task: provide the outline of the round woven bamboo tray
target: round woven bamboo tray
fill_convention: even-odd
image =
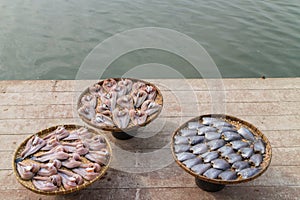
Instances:
[[[236,184],[250,181],[260,176],[266,171],[269,166],[271,161],[272,153],[271,146],[269,141],[265,135],[253,125],[247,122],[235,117],[227,115],[219,114],[207,114],[209,115],[204,115],[197,117],[194,118],[188,121],[183,124],[177,129],[175,131],[172,136],[171,146],[171,150],[173,155],[173,157],[178,165],[187,172],[195,177],[197,185],[199,186],[198,184],[199,182],[203,183],[207,183],[208,185],[215,186],[224,186],[228,184]],[[266,151],[262,162],[260,166],[261,170],[256,174],[255,175],[248,178],[242,179],[240,176],[238,179],[234,180],[227,180],[229,181],[218,179],[211,179],[204,176],[196,173],[187,167],[181,162],[178,160],[175,154],[174,147],[174,137],[178,134],[181,129],[187,127],[188,122],[195,122],[199,121],[201,123],[203,117],[210,117],[219,118],[224,120],[236,126],[236,128],[241,128],[239,127],[243,126],[249,129],[256,136],[257,136],[261,137],[264,142],[266,147]]]
[[[14,173],[18,181],[26,188],[36,193],[46,195],[59,195],[71,193],[77,191],[78,191],[87,187],[104,176],[109,167],[109,165],[111,161],[112,154],[112,150],[110,144],[108,140],[104,135],[104,134],[98,132],[92,129],[87,128],[89,131],[95,135],[100,135],[104,137],[107,145],[107,149],[110,155],[108,161],[106,165],[101,165],[101,171],[100,171],[98,176],[95,178],[89,181],[84,179],[84,183],[83,184],[71,189],[67,190],[62,187],[61,185],[57,191],[47,192],[36,189],[31,180],[22,180],[17,170],[16,164],[16,160],[21,157],[20,155],[21,153],[24,149],[26,145],[27,141],[35,135],[39,136],[41,138],[45,137],[47,135],[55,130],[60,126],[64,126],[66,130],[72,131],[72,130],[81,128],[82,126],[70,124],[71,125],[60,125],[51,127],[38,132],[30,136],[21,143],[14,153],[12,165]],[[87,159],[83,158],[82,161],[84,163],[88,163]],[[26,163],[26,160],[30,160],[30,158],[26,158],[22,161]],[[72,171],[64,167],[60,167],[63,169],[66,169],[70,171]]]
[[[158,112],[155,113],[150,116],[148,116],[146,121],[145,122],[145,123],[139,125],[135,125],[130,121],[127,127],[123,129],[118,128],[115,124],[115,126],[98,126],[92,123],[91,121],[79,114],[80,118],[86,123],[91,126],[95,128],[113,132],[116,133],[124,133],[134,131],[140,127],[145,126],[158,117],[162,109],[163,105],[163,97],[160,90],[153,84],[142,80],[130,78],[111,78],[113,79],[117,81],[117,82],[123,79],[128,79],[132,81],[133,83],[138,82],[142,82],[146,84],[155,88],[157,92],[157,95],[154,101],[161,106],[161,107]],[[86,88],[81,94],[78,99],[77,106],[77,111],[82,105],[81,100],[84,95],[90,94],[89,89],[90,88]],[[104,80],[102,80],[92,85],[97,84],[101,86],[103,85]],[[101,104],[101,102],[100,98],[97,98],[97,105]]]

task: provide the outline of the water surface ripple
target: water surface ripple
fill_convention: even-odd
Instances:
[[[219,0],[206,1],[202,0],[160,0],[118,0],[114,1],[94,0],[85,1],[57,0],[46,1],[34,0],[18,0],[12,1],[0,0],[0,80],[13,79],[74,79],[81,63],[86,56],[98,43],[115,34],[130,29],[144,27],[160,27],[172,29],[188,35],[204,46],[217,65],[223,77],[259,77],[263,75],[267,77],[300,77],[300,0],[295,0],[282,1],[276,0],[257,1],[251,0],[231,0],[227,1]],[[148,49],[149,50],[135,51],[122,56],[110,65],[105,72],[105,76],[120,76],[135,66],[147,63],[159,63],[170,66],[177,70],[184,68],[183,75],[190,78],[198,78],[187,61],[171,53]],[[169,75],[161,73],[155,76],[159,78],[169,77]]]

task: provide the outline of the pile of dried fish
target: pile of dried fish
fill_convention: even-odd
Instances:
[[[93,125],[100,128],[111,127],[117,127],[121,129],[127,128],[130,124],[137,125],[144,125],[148,117],[160,111],[161,105],[155,102],[158,93],[156,87],[141,81],[133,81],[129,79],[122,79],[118,80],[114,79],[107,79],[89,87],[88,91],[80,99],[78,111],[81,117],[88,121]]]
[[[46,192],[51,192],[61,190],[62,186],[66,190],[74,188],[83,184],[87,181],[91,181],[100,176],[102,167],[106,166],[108,164],[110,157],[110,150],[103,136],[94,134],[87,129],[82,127],[76,129],[68,130],[63,126],[59,126],[57,129],[42,137],[35,135],[28,140],[24,149],[20,154],[20,157],[15,160],[16,164],[16,169],[22,180],[32,181],[32,183],[36,189]]]
[[[260,136],[255,135],[246,127],[242,125],[238,128],[234,124],[220,118],[208,117],[203,117],[202,120],[193,122],[188,122],[187,126],[178,131],[174,137],[174,151],[178,160],[195,173],[211,179],[230,180],[246,179],[255,175],[261,170],[261,165],[266,153],[266,145]]]

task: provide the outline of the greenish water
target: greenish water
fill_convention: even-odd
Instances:
[[[219,0],[182,0],[178,1],[172,0],[119,0],[115,1],[93,0],[86,1],[80,0],[18,0],[12,1],[0,0],[0,79],[74,79],[83,60],[96,45],[117,33],[135,28],[148,27],[159,27],[172,29],[185,34],[197,41],[207,50],[217,65],[222,77],[259,77],[263,75],[267,77],[300,77],[300,0],[289,0],[285,1],[275,0],[256,1],[252,0],[231,0],[227,1]],[[134,51],[120,57],[108,66],[98,66],[106,68],[104,76],[109,77],[121,76],[135,66],[150,63],[159,63],[169,66],[178,71],[185,77],[194,78],[199,77],[190,64],[184,59],[169,52],[151,49]],[[149,74],[149,78],[162,77],[169,77],[168,73],[159,73]]]

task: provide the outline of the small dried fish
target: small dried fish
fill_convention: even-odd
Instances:
[[[224,146],[225,145],[225,141],[221,139],[215,139],[217,140],[212,140],[208,142],[207,141],[207,146],[208,146],[210,150],[215,150],[219,148]]]
[[[109,160],[109,152],[105,149],[100,150],[102,151],[89,151],[89,153],[85,155],[86,158],[93,162],[95,162],[101,165],[107,165]]]
[[[183,162],[184,165],[186,165],[186,167],[191,168],[194,166],[198,164],[201,164],[202,163],[202,159],[198,157],[194,157],[196,158],[189,159]]]
[[[138,91],[133,91],[131,94],[132,98],[133,96],[134,105],[137,109],[138,108],[143,104],[147,97],[147,93],[145,91],[141,90],[136,90]]]
[[[35,135],[31,138],[30,138],[26,144],[25,149],[22,151],[21,156],[23,159],[35,153],[45,146],[46,145],[46,141],[45,140],[38,137],[38,136]]]
[[[248,162],[246,161],[236,161],[238,162],[234,162],[232,166],[233,170],[234,168],[236,172],[238,172],[246,168],[249,168],[250,166]]]
[[[215,121],[217,122],[213,122],[212,125],[217,128],[220,129],[222,127],[233,127],[233,125],[224,121]]]
[[[149,116],[157,112],[161,109],[161,105],[160,105],[153,100],[146,100],[146,101],[142,103],[141,110],[143,111]]]
[[[72,171],[78,174],[84,178],[84,179],[89,180],[89,181],[94,179],[101,174],[99,173],[101,168],[99,164],[95,163],[91,163],[87,165],[82,165],[78,168],[76,168],[72,169]]]
[[[41,167],[37,174],[41,176],[44,176],[49,177],[49,176],[57,174],[57,167],[58,169],[61,165],[61,162],[58,160],[53,161],[55,162],[50,162],[46,164],[40,164]],[[56,166],[58,165],[59,167]]]
[[[58,175],[60,175],[62,179],[62,183],[64,188],[67,190],[71,189],[83,184],[84,182],[83,178],[79,175],[71,172],[67,170],[59,169],[58,170]]]
[[[80,127],[82,128],[76,129],[70,132],[69,136],[63,139],[64,140],[76,140],[90,138],[94,135],[89,131],[88,130],[88,129],[84,127]]]
[[[177,158],[179,161],[183,161],[194,158],[197,156],[192,153],[186,152],[180,152],[182,153],[178,153],[176,154]]]
[[[61,185],[62,179],[60,175],[53,175],[49,177],[36,176],[34,177],[33,178],[32,182],[35,187],[39,190],[47,192],[50,192],[58,190],[58,189]]]
[[[250,158],[252,156],[253,152],[254,152],[252,147],[244,147],[246,148],[242,148],[237,151],[241,154],[241,156],[244,158]]]
[[[129,113],[128,109],[122,109],[122,110],[118,108],[116,108],[112,113],[113,117],[113,121],[116,125],[119,128],[123,129],[127,127],[129,123],[130,119]]]
[[[243,138],[252,142],[254,142],[255,138],[252,132],[246,128],[245,127],[241,127],[238,131],[239,134],[243,136]]]
[[[260,154],[255,154],[251,156],[249,160],[249,163],[255,166],[256,167],[257,167],[262,163],[263,159],[262,155]]]
[[[204,126],[198,129],[198,135],[203,135],[207,132],[216,132],[217,130],[217,128],[209,126]]]
[[[69,159],[62,162],[62,166],[67,167],[65,168],[72,169],[78,167],[82,164],[80,155],[76,153],[73,153],[73,154]]]
[[[230,143],[233,149],[238,150],[242,148],[250,146],[248,145],[250,144],[241,140],[234,140],[236,141],[231,141]]]
[[[219,174],[218,177],[222,179],[223,180],[233,180],[237,179],[237,175],[236,172],[228,170],[226,171],[225,171]]]
[[[196,136],[198,132],[196,129],[181,129],[180,132],[181,136],[189,137],[190,136]]]
[[[211,125],[215,122],[226,122],[223,120],[218,118],[210,117],[203,117],[202,119],[202,123],[206,125]]]
[[[125,95],[127,91],[127,88],[123,85],[116,85],[115,87],[111,89],[111,91],[116,93],[116,97],[117,99]]]
[[[141,125],[145,123],[147,119],[147,115],[144,111],[140,110],[135,110],[133,109],[129,111],[129,115],[131,120],[134,125]]]
[[[200,128],[204,126],[204,125],[198,122],[188,122],[188,124],[187,128],[190,129],[195,129],[195,130]]]
[[[175,153],[179,153],[188,151],[190,149],[190,145],[182,144],[176,144],[175,143],[174,148]]]
[[[218,127],[218,132],[221,133],[229,131],[232,132],[237,132],[235,128],[233,127],[229,127],[223,126],[225,127]]]
[[[202,174],[208,178],[214,179],[217,178],[220,173],[224,171],[218,169],[212,168],[208,169],[205,173]]]
[[[87,105],[93,108],[95,108],[97,103],[97,100],[95,96],[93,95],[86,94],[88,95],[84,95],[81,99],[81,103],[84,105]]]
[[[115,86],[116,88],[117,82],[117,81],[111,78],[109,79],[105,79],[103,82],[102,86],[107,92],[111,91]]]
[[[101,101],[101,103],[107,105],[110,111],[114,110],[116,108],[117,94],[116,92],[111,91],[105,94],[100,97]]]
[[[130,93],[132,89],[133,82],[129,79],[123,79],[119,81],[118,84],[118,85],[122,85],[126,87],[126,94]]]
[[[226,146],[226,145],[218,149],[218,150],[221,154],[222,157],[224,157],[229,154],[234,153],[234,151],[232,147],[230,146]]]
[[[134,108],[133,102],[133,98],[129,95],[124,95],[117,99],[117,104],[121,106],[122,108],[126,108],[129,109],[129,110]]]
[[[210,168],[211,168],[211,164],[207,163],[203,164],[198,164],[192,167],[191,170],[198,174],[202,175],[202,174]]]
[[[175,139],[174,142],[176,144],[189,144],[189,138],[187,137],[177,135],[173,138]]]
[[[212,161],[211,161],[213,168],[223,170],[223,171],[229,169],[231,166],[226,160],[222,159],[216,159]]]
[[[208,148],[206,144],[202,143],[201,143],[199,144],[198,144],[190,148],[190,149],[193,153],[194,154],[202,154],[208,151]]]
[[[219,157],[219,155],[217,151],[211,151],[213,152],[208,152],[204,154],[201,155],[201,158],[202,156],[204,162],[206,163],[210,162],[215,159]]]
[[[234,163],[238,161],[241,161],[242,159],[242,158],[239,154],[233,153],[226,155],[225,158],[229,163]]]
[[[113,127],[114,125],[114,124],[110,117],[107,116],[103,114],[99,113],[97,113],[95,117],[92,119],[91,120],[92,123],[97,126],[102,127],[106,127],[108,126]]]
[[[147,94],[147,100],[154,100],[156,98],[157,92],[155,88],[153,86],[149,85],[146,85],[141,88],[141,89],[145,91]]]
[[[244,179],[251,177],[258,173],[260,170],[259,168],[246,168],[244,169],[237,173],[237,174],[243,178]]]
[[[258,153],[264,154],[265,152],[265,146],[264,142],[260,139],[259,139],[255,141],[254,144],[254,151],[256,152],[260,152]]]
[[[192,136],[188,138],[190,144],[193,145],[197,144],[204,141],[205,137],[203,136]]]
[[[20,176],[23,180],[28,180],[32,179],[33,176],[39,171],[40,167],[40,165],[36,163],[32,162],[29,163],[19,162],[17,164],[17,170]]]
[[[215,131],[211,132],[206,132],[205,135],[206,140],[212,140],[219,139],[221,136],[221,134],[217,132],[213,132]]]
[[[91,120],[95,115],[96,114],[95,109],[88,105],[84,105],[78,109],[78,113],[84,117],[85,118],[89,120]]]
[[[222,133],[222,135],[225,141],[228,141],[241,140],[242,138],[237,132],[227,131],[226,131]]]

